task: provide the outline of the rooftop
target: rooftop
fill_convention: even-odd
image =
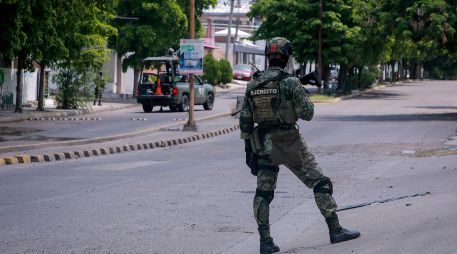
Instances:
[[[214,8],[210,8],[204,11],[205,14],[218,15],[225,15],[229,13],[230,13],[230,0],[219,0],[217,4]],[[233,15],[236,16],[237,14],[244,15],[250,11],[250,8],[252,0],[240,0],[240,6],[237,6],[237,0],[234,1]]]

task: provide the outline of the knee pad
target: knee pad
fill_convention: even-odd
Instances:
[[[258,189],[256,189],[256,193],[255,197],[260,197],[265,199],[268,203],[269,204],[270,204],[274,197],[274,191],[262,191]]]
[[[333,186],[331,181],[330,178],[326,177],[325,178],[318,182],[316,186],[314,187],[313,192],[316,193],[325,193],[331,195],[333,194]]]

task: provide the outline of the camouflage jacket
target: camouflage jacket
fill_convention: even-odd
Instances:
[[[288,77],[282,80],[279,83],[281,93],[280,94],[280,100],[288,100],[292,101],[298,119],[299,118],[308,121],[312,119],[314,112],[314,106],[307,94],[305,92],[298,78],[292,77]],[[248,84],[246,89],[245,96],[240,116],[240,120],[241,139],[249,139],[250,134],[254,128],[253,111],[248,100],[252,90],[254,90],[259,83],[285,73],[280,67],[270,67],[256,79],[251,80]]]

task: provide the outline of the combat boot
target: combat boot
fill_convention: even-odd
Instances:
[[[275,245],[271,236],[270,233],[269,225],[265,225],[267,226],[259,226],[258,231],[259,231],[260,239],[260,254],[269,254],[279,252],[280,250],[279,246]]]
[[[326,222],[328,226],[329,229],[330,241],[332,244],[336,243],[350,240],[358,238],[360,236],[360,232],[356,231],[348,230],[342,227],[339,223],[338,217],[336,213],[333,213],[330,217],[326,218]]]

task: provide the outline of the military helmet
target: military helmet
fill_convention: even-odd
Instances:
[[[284,38],[280,37],[275,37],[268,41],[266,45],[265,52],[268,58],[276,56],[281,56],[287,58],[293,53],[293,49],[292,45],[290,41]]]

